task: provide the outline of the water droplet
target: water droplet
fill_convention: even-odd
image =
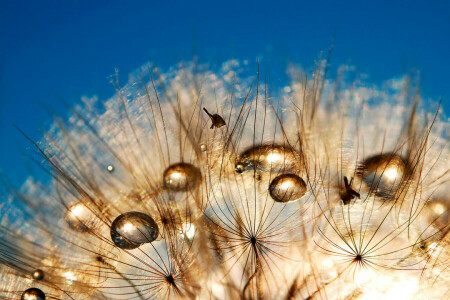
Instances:
[[[114,172],[115,168],[114,165],[108,165],[107,167],[107,171],[111,173]]]
[[[200,147],[200,151],[203,152],[207,151],[207,145],[205,144],[201,144]]]
[[[201,180],[201,174],[198,168],[190,164],[186,163],[179,163],[171,165],[164,172],[163,178],[165,187],[173,191],[186,191],[194,188],[198,186]]]
[[[245,167],[244,164],[240,163],[236,163],[235,167],[235,171],[240,174],[244,172],[245,171]]]
[[[428,216],[429,221],[432,222],[433,226],[440,228],[444,228],[450,224],[450,207],[449,202],[444,199],[438,199],[433,199],[426,203],[426,208],[427,208],[426,212]]]
[[[282,175],[275,177],[272,181],[269,187],[269,192],[274,201],[279,202],[288,202],[297,200],[305,195],[307,188],[305,183],[302,178],[294,174],[282,174]]]
[[[80,232],[87,232],[94,229],[98,224],[99,226],[99,221],[97,217],[89,209],[83,202],[79,202],[69,207],[64,218],[71,229]]]
[[[410,168],[403,158],[394,154],[383,154],[379,155],[373,156],[364,161],[358,173],[369,187],[371,192],[375,192],[376,195],[382,197],[388,197],[394,195],[398,190],[400,186],[409,174],[410,172]]]
[[[145,243],[153,242],[157,237],[159,233],[158,226],[152,217],[140,212],[127,212],[117,217],[112,223],[110,232],[112,240],[117,247],[124,249],[134,249]]]
[[[32,274],[33,279],[37,280],[41,280],[44,279],[44,272],[42,270],[38,269],[36,269]]]
[[[46,299],[45,295],[43,291],[37,288],[30,288],[23,292],[23,293],[21,297],[21,300],[44,300]]]
[[[256,168],[257,171],[264,172],[281,173],[298,171],[299,167],[299,156],[296,151],[284,145],[270,144],[260,145],[248,149],[242,152],[239,156],[236,161],[235,169],[237,173],[241,173],[245,171],[252,171]]]

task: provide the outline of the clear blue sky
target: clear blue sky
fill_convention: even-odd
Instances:
[[[219,63],[230,58],[248,59],[253,62],[256,57],[264,57],[263,65],[271,75],[288,60],[310,66],[321,50],[327,50],[336,27],[337,31],[332,63],[337,64],[350,63],[356,66],[358,71],[369,74],[369,80],[376,82],[406,73],[412,69],[421,69],[423,76],[422,85],[424,94],[436,98],[443,94],[446,111],[450,110],[449,98],[450,94],[449,76],[450,64],[450,1],[299,1],[134,1],[28,1],[0,0],[0,136],[1,144],[0,169],[15,182],[19,184],[29,173],[21,153],[31,154],[30,146],[9,122],[15,123],[34,139],[39,139],[45,126],[51,122],[51,116],[42,108],[49,104],[59,113],[65,113],[64,107],[58,102],[60,97],[70,104],[77,103],[82,95],[98,95],[105,100],[114,93],[107,78],[118,67],[122,77],[149,60],[156,62],[159,66],[166,67],[179,61],[191,59],[194,52],[199,53],[201,61]]]

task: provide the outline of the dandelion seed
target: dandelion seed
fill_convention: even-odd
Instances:
[[[352,199],[356,198],[360,198],[360,194],[353,190],[352,187],[353,178],[352,178],[349,183],[347,177],[344,176],[344,185],[345,191],[342,191],[340,194],[341,199],[345,205],[349,204]]]
[[[210,128],[211,129],[215,128],[219,128],[226,125],[225,121],[224,120],[220,115],[216,114],[211,114],[206,110],[208,109],[204,108],[203,109],[210,118],[211,118],[212,124]]]

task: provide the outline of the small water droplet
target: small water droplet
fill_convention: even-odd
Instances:
[[[272,181],[269,187],[269,192],[274,201],[279,202],[288,202],[297,200],[304,196],[306,192],[307,188],[305,183],[302,178],[294,174],[282,174],[282,175],[275,177]]]
[[[111,173],[114,172],[115,168],[114,165],[108,165],[107,167],[107,171]]]
[[[44,272],[42,270],[38,269],[36,269],[32,274],[33,279],[37,280],[41,280],[44,279]]]
[[[200,144],[200,151],[203,152],[207,151],[207,145],[205,144]]]
[[[152,217],[140,212],[127,212],[117,217],[112,223],[110,232],[111,238],[115,245],[122,249],[134,249],[145,243],[150,243],[157,239],[159,233],[158,226]]]

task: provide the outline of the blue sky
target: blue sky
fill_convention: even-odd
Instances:
[[[321,50],[327,50],[335,30],[336,36],[332,61],[335,66],[346,63],[356,66],[358,72],[367,73],[370,81],[378,83],[385,79],[403,74],[416,69],[421,70],[423,94],[438,99],[442,94],[447,115],[450,108],[450,89],[448,71],[450,67],[450,1],[370,1],[374,4],[367,5],[362,1],[173,1],[25,1],[1,0],[0,5],[0,137],[1,142],[0,169],[17,185],[32,172],[22,158],[32,153],[30,145],[10,124],[16,124],[35,140],[39,139],[43,130],[51,121],[51,114],[44,107],[51,106],[56,113],[64,115],[67,111],[59,98],[72,105],[78,102],[82,95],[96,95],[105,100],[114,93],[107,77],[118,67],[122,80],[131,71],[150,60],[162,68],[192,58],[193,53],[198,53],[202,62],[218,63],[231,58],[254,60],[261,56],[263,69],[275,78],[288,60],[308,66],[312,65]]]

